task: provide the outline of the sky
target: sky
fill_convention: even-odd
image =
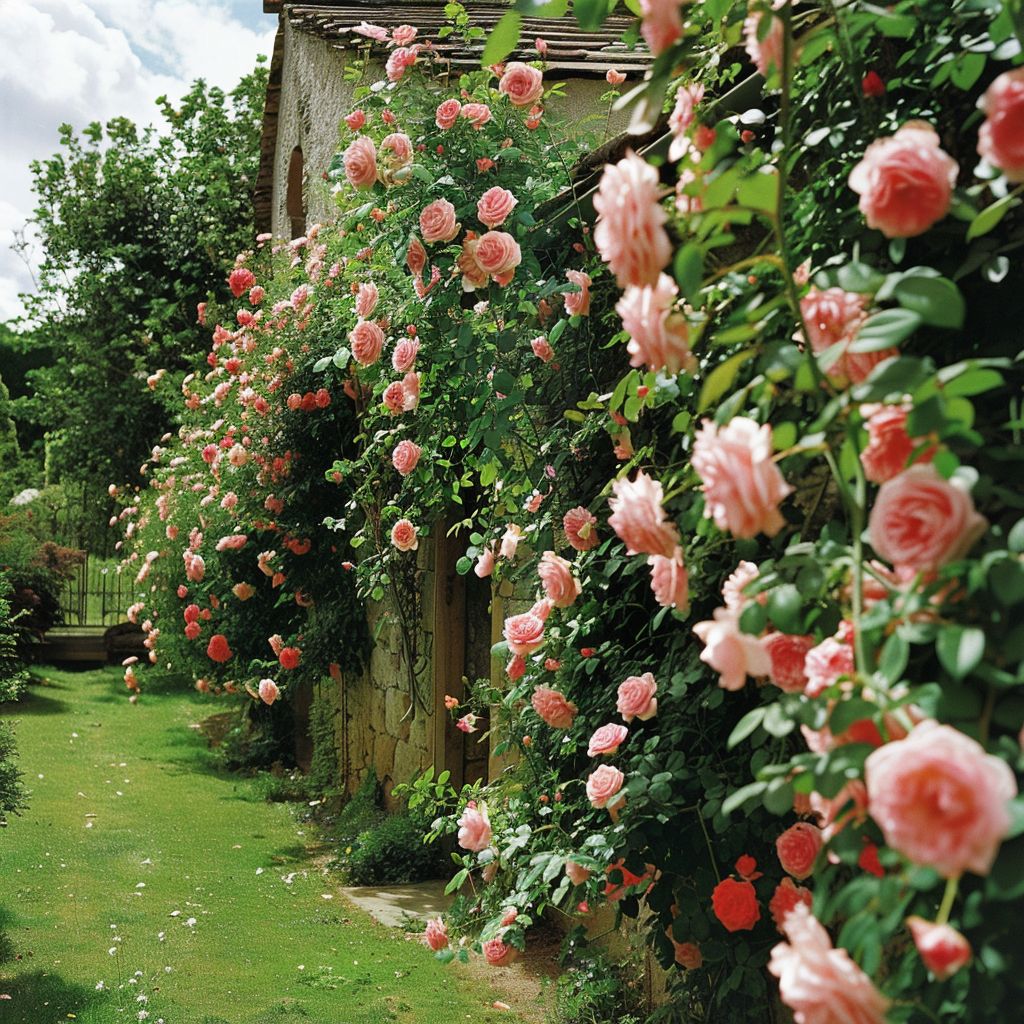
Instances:
[[[52,155],[58,148],[58,125],[68,123],[79,129],[92,121],[106,121],[115,116],[126,116],[141,124],[158,122],[157,96],[180,97],[196,77],[229,90],[254,65],[257,54],[271,55],[276,18],[262,13],[262,0],[0,0],[0,322],[18,316],[23,309],[18,294],[34,290],[31,270],[12,248],[16,232],[22,231],[34,208],[29,163]]]

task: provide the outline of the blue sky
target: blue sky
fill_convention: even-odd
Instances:
[[[22,230],[34,206],[28,162],[51,155],[57,148],[57,126],[64,121],[80,127],[89,122],[124,115],[144,124],[156,121],[155,97],[182,95],[191,81],[201,76],[214,85],[230,88],[255,62],[257,53],[270,54],[277,18],[262,13],[262,0],[0,0],[0,210],[0,321],[17,315],[22,309],[17,293],[32,290],[32,271],[11,248],[16,232]]]

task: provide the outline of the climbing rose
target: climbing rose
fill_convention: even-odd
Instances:
[[[365,114],[361,109],[357,109],[344,117],[344,121],[351,131],[358,131],[366,124],[366,118]]]
[[[806,879],[812,873],[815,861],[823,845],[821,830],[808,823],[798,822],[780,834],[776,841],[776,851],[783,870],[799,881]]]
[[[279,693],[279,689],[277,685],[273,680],[267,679],[263,679],[259,681],[258,691],[259,697],[266,705],[271,705],[278,699]]]
[[[769,424],[761,425],[746,417],[735,417],[722,428],[706,418],[696,436],[691,463],[703,481],[705,497],[704,517],[713,518],[717,526],[740,538],[752,538],[760,532],[773,537],[786,524],[777,506],[792,491],[772,459],[772,430]]]
[[[392,453],[392,464],[402,477],[406,476],[414,470],[422,454],[422,448],[410,440],[406,439],[398,443]]]
[[[478,103],[467,103],[461,107],[460,115],[469,120],[472,127],[476,130],[481,130],[491,119],[491,112],[489,108],[486,104]]]
[[[807,681],[804,690],[806,696],[814,698],[846,677],[852,677],[855,671],[855,660],[852,646],[834,637],[829,637],[806,652],[804,670]]]
[[[621,288],[656,284],[660,273],[671,257],[672,247],[663,226],[667,215],[659,204],[661,192],[657,170],[631,150],[616,164],[606,165],[593,205],[598,215],[594,240],[603,261],[609,264]]]
[[[872,404],[859,407],[869,435],[869,442],[860,455],[866,478],[875,483],[883,483],[891,479],[904,470],[915,448],[919,446],[921,439],[911,439],[906,428],[908,409],[899,405],[888,406]],[[915,462],[930,462],[935,455],[935,448],[931,447],[916,455]]]
[[[511,681],[516,681],[524,676],[526,669],[526,662],[524,657],[520,655],[514,655],[510,660],[506,666],[506,674]]]
[[[979,743],[954,728],[929,720],[916,725],[907,738],[883,745],[868,756],[865,771],[870,813],[881,829],[887,844],[915,864],[931,867],[944,877],[953,878],[968,870],[986,876],[1011,825],[1007,804],[1018,792],[1013,772],[1001,758],[987,754]]]
[[[667,274],[660,273],[654,286],[628,286],[616,305],[624,329],[629,335],[627,348],[632,366],[666,371],[674,375],[683,370],[693,372],[696,368],[696,362],[689,345],[689,327],[685,316],[672,310],[679,289]]]
[[[554,603],[555,607],[566,608],[573,604],[581,591],[580,581],[571,574],[571,563],[557,555],[552,551],[544,551],[538,566],[538,574],[546,596]]]
[[[424,937],[426,943],[433,951],[438,952],[447,948],[449,944],[449,940],[446,925],[442,918],[438,917],[428,920],[425,928]]]
[[[839,356],[823,372],[838,387],[862,383],[879,363],[897,354],[897,349],[891,348],[864,353],[851,353],[850,348],[867,317],[865,296],[835,287],[823,291],[813,288],[801,299],[800,307],[805,331],[813,352],[819,354],[838,344],[842,345]]]
[[[595,528],[597,521],[596,517],[586,508],[580,506],[566,512],[563,518],[563,527],[568,542],[576,551],[589,551],[599,543]]]
[[[413,369],[420,346],[419,339],[402,338],[396,345],[392,357],[392,365],[396,372],[405,373]]]
[[[647,721],[656,715],[658,704],[656,697],[657,686],[653,673],[647,672],[640,676],[629,676],[617,689],[617,709],[627,723],[631,722],[635,718],[641,721]]]
[[[512,104],[518,107],[532,107],[543,95],[543,77],[540,70],[524,63],[514,61],[507,64],[498,84],[499,93],[507,96]]]
[[[231,659],[233,653],[229,645],[227,638],[222,634],[214,634],[210,639],[207,648],[207,654],[210,659],[219,663],[224,663]]]
[[[475,575],[481,579],[489,577],[493,571],[495,563],[495,553],[492,545],[483,549],[478,556],[474,571]]]
[[[784,34],[784,24],[781,18],[768,11],[757,11],[749,14],[744,23],[744,44],[746,52],[761,75],[767,77],[772,69],[780,71],[782,67]],[[761,34],[761,26],[763,18],[770,18],[771,23],[764,38],[758,38]],[[773,5],[774,10],[782,7],[786,0],[774,0]]]
[[[282,648],[278,654],[278,658],[280,666],[287,670],[293,670],[297,668],[301,661],[301,650],[295,647],[287,646]]]
[[[417,46],[409,47],[398,47],[394,49],[387,59],[385,66],[385,72],[389,82],[399,82],[408,68],[416,63],[418,46]]]
[[[628,554],[640,554],[672,556],[678,545],[678,532],[674,523],[667,520],[663,505],[664,494],[661,484],[641,470],[633,481],[623,478],[613,482],[613,495],[608,502],[613,514],[609,518],[609,524],[626,545]]]
[[[591,871],[571,860],[566,860],[565,865],[565,873],[569,878],[573,885],[583,885],[591,876]]]
[[[500,557],[509,560],[514,560],[519,543],[523,535],[522,529],[516,524],[510,523],[506,528],[501,541],[499,551]]]
[[[246,582],[241,582],[232,586],[232,593],[241,601],[245,601],[251,599],[256,592],[254,587],[250,584]]]
[[[760,909],[753,884],[748,881],[738,881],[730,877],[720,882],[712,891],[712,906],[715,916],[729,932],[733,932],[752,929],[760,918]]]
[[[987,117],[979,131],[977,149],[982,158],[1003,173],[1009,181],[1016,183],[1024,181],[1024,69],[1020,68],[1001,74],[990,86],[978,104]]]
[[[385,406],[392,415],[397,415],[404,411],[406,400],[406,395],[405,390],[401,381],[393,381],[387,387],[382,395],[382,400]]]
[[[414,27],[410,25],[401,25],[393,30],[391,34],[391,39],[394,44],[401,47],[406,47],[412,44],[418,34],[418,30]]]
[[[518,951],[513,947],[505,944],[502,939],[497,937],[482,943],[481,948],[487,962],[492,966],[506,966],[514,960]]]
[[[511,653],[526,656],[531,654],[544,644],[544,621],[547,616],[537,613],[538,605],[529,611],[506,619],[503,632]]]
[[[519,243],[507,232],[488,231],[477,240],[474,254],[476,262],[483,271],[495,279],[498,284],[505,285],[509,283],[514,275],[515,269],[520,263],[522,258]]]
[[[372,282],[363,282],[359,286],[356,298],[355,307],[355,312],[359,318],[366,318],[370,316],[377,304],[379,297],[379,292],[377,286]]]
[[[448,99],[440,104],[436,109],[435,122],[438,128],[442,130],[450,130],[456,123],[463,105],[456,99]]]
[[[611,67],[606,73],[605,77],[608,84],[613,87],[617,86],[626,80],[626,75]]]
[[[744,687],[749,675],[758,678],[768,675],[770,668],[770,659],[757,638],[740,630],[738,616],[734,611],[726,608],[716,608],[712,619],[697,623],[692,629],[705,646],[699,658],[719,674],[719,687],[736,692]]]
[[[691,83],[681,86],[676,92],[674,109],[669,117],[669,127],[674,137],[669,153],[669,160],[679,160],[689,151],[689,142],[686,134],[694,122],[696,108],[703,99],[705,91],[703,84]]]
[[[768,904],[769,912],[779,932],[782,932],[786,916],[800,903],[811,909],[813,902],[813,896],[810,890],[796,885],[791,878],[786,877],[778,885]]]
[[[549,363],[554,357],[554,351],[547,338],[544,335],[533,338],[530,343],[531,348],[535,356],[545,363]]]
[[[939,981],[946,980],[971,961],[972,955],[971,946],[963,935],[949,925],[930,922],[918,916],[912,916],[907,919],[907,924],[923,962]]]
[[[384,344],[384,335],[382,330],[375,322],[361,319],[349,333],[348,338],[353,358],[362,366],[366,367],[374,364],[379,360]]]
[[[674,608],[683,613],[689,610],[689,596],[688,575],[683,559],[682,549],[677,546],[670,557],[659,554],[650,556],[647,561],[651,569],[651,588],[658,604],[664,607]]]
[[[459,845],[468,851],[477,852],[484,850],[490,844],[492,832],[485,803],[478,808],[474,801],[470,801],[457,822],[459,827],[457,836]]]
[[[241,267],[237,267],[229,274],[228,283],[233,295],[237,298],[248,291],[256,284],[256,278],[252,271],[247,268]]]
[[[875,988],[870,979],[856,964],[845,950],[833,948],[829,935],[804,904],[797,904],[785,918],[783,928],[788,941],[779,943],[772,949],[769,971],[778,978],[782,1001],[793,1010],[797,1024],[884,1024],[889,1001]]]
[[[625,778],[624,774],[618,769],[610,765],[602,764],[588,776],[586,784],[586,791],[588,799],[593,807],[613,810],[624,802],[625,796],[621,791]]]
[[[923,121],[909,121],[893,135],[871,143],[860,162],[851,171],[848,184],[860,197],[859,206],[870,228],[879,229],[887,238],[909,238],[922,234],[947,215],[958,173],[957,162],[940,148],[939,137],[932,126]]]
[[[785,693],[799,693],[804,691],[808,681],[805,669],[805,661],[807,654],[815,645],[815,639],[810,636],[772,632],[761,638],[761,645],[768,656],[770,664],[768,675],[771,682]]]
[[[495,228],[503,223],[511,213],[518,201],[510,191],[499,186],[494,186],[486,191],[477,202],[477,211],[478,219],[490,229]]]
[[[578,709],[576,705],[570,701],[559,691],[543,686],[537,686],[531,698],[531,704],[534,710],[543,721],[552,728],[559,729],[570,729]]]
[[[354,187],[358,189],[371,188],[376,180],[377,174],[376,150],[372,140],[367,136],[360,136],[347,147],[343,156],[343,164],[347,181]]]
[[[588,756],[592,757],[615,754],[628,735],[628,729],[622,725],[611,723],[598,728],[591,736],[588,748]]]
[[[453,240],[460,230],[461,225],[457,222],[455,208],[447,199],[437,199],[429,204],[421,211],[419,219],[420,230],[424,241],[429,244],[437,242],[449,242]]]
[[[419,239],[414,235],[411,239],[407,248],[406,257],[406,264],[411,273],[417,277],[421,276],[426,265],[427,255],[426,251]]]
[[[683,27],[679,0],[640,0],[642,18],[641,33],[651,52],[656,56],[663,52],[682,35]]]
[[[393,526],[391,532],[391,542],[396,549],[403,552],[407,552],[418,548],[418,538],[416,528],[408,518],[401,518]]]
[[[878,554],[899,569],[908,568],[919,572],[934,570],[949,562],[963,557],[985,531],[988,521],[976,511],[971,497],[960,480],[945,480],[931,464],[917,464],[881,485],[870,515],[868,527],[871,544]]]
[[[758,578],[759,572],[757,565],[745,560],[740,562],[724,583],[722,589],[722,594],[726,607],[735,611],[741,611],[745,602],[744,590]],[[754,599],[764,603],[767,599],[767,594],[762,594]]]
[[[582,271],[571,269],[566,271],[566,277],[570,284],[578,285],[582,289],[578,292],[566,292],[562,293],[564,300],[566,313],[570,316],[588,316],[590,311],[590,293],[591,277]]]

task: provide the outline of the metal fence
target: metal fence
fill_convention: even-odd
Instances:
[[[76,626],[111,626],[124,621],[126,609],[131,600],[130,577],[117,573],[118,560],[111,558],[102,558],[87,554],[83,563],[74,568],[74,575],[66,582],[62,595],[61,605],[66,625]]]

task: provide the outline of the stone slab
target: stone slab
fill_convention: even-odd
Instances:
[[[404,928],[408,917],[425,919],[442,915],[448,908],[452,898],[444,895],[445,882],[439,880],[397,885],[348,887],[341,890],[347,898],[383,925],[395,928]]]

